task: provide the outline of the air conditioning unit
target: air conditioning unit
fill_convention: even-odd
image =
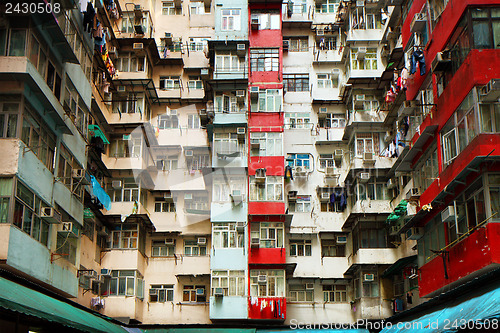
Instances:
[[[111,270],[109,269],[102,268],[100,272],[100,275],[104,277],[108,277],[111,276]]]
[[[121,189],[122,187],[122,181],[120,180],[113,180],[112,183],[112,188],[115,189]]]
[[[258,139],[251,139],[250,141],[251,149],[260,149],[260,140]]]
[[[431,68],[433,73],[436,73],[446,71],[451,63],[451,60],[449,56],[449,52],[438,52],[435,57],[431,64]]]
[[[416,240],[420,239],[423,235],[423,229],[424,228],[415,227],[408,229],[406,232],[406,239],[411,240]]]
[[[237,54],[240,56],[244,57],[246,53],[246,45],[244,44],[237,44]]]
[[[120,92],[126,92],[126,86],[117,86],[117,91]]]
[[[217,297],[223,297],[224,295],[224,289],[219,287],[218,288],[214,288],[214,296]]]
[[[375,275],[373,274],[364,274],[363,277],[363,281],[374,281],[375,279]]]
[[[338,75],[336,76],[340,75],[341,72],[339,68],[334,68],[333,70],[332,68],[332,74],[334,75]]]
[[[245,95],[245,90],[237,90],[236,93],[236,97],[241,100],[242,99],[244,99]]]
[[[425,28],[426,22],[427,20],[425,12],[421,12],[423,13],[416,13],[411,22],[410,27],[411,33],[422,32]]]
[[[244,222],[239,221],[241,222],[236,222],[236,230],[239,232],[244,232],[245,226],[246,223]]]
[[[231,197],[232,201],[236,204],[238,204],[242,202],[243,200],[243,196],[241,192],[241,190],[232,190]]]
[[[246,132],[246,131],[245,127],[238,127],[237,130],[237,135],[242,136],[244,136]]]
[[[328,108],[326,107],[320,107],[319,109],[319,113],[322,114],[327,114],[328,112]]]
[[[41,215],[40,217],[45,221],[49,223],[61,223],[62,219],[62,215],[59,212],[53,208],[49,207],[42,207],[41,210]]]
[[[294,170],[297,177],[298,176],[303,176],[307,175],[308,170],[305,168],[301,166],[296,166]]]
[[[205,289],[203,288],[197,288],[196,290],[196,294],[197,296],[201,296],[205,295]]]
[[[388,180],[387,183],[387,188],[390,189],[394,188],[396,187],[396,183],[394,179],[393,180],[392,178]]]
[[[359,175],[359,181],[363,183],[368,182],[368,181],[370,178],[370,173],[366,172],[361,172]]]
[[[75,179],[81,179],[85,177],[85,170],[83,169],[72,169],[72,178]]]
[[[157,295],[158,293],[158,289],[152,288],[154,289],[149,289],[149,295],[152,296]]]
[[[289,191],[288,194],[288,201],[296,201],[297,199],[297,197],[298,191]]]
[[[283,40],[283,51],[288,51],[290,42],[288,39],[284,39],[286,40]]]
[[[374,155],[373,152],[364,152],[363,155],[363,162],[366,163],[374,163],[375,161]]]
[[[184,200],[192,200],[193,198],[193,194],[191,193],[185,193],[184,196]]]
[[[356,109],[362,109],[364,106],[365,99],[365,95],[355,95],[354,98],[354,105]]]
[[[166,238],[165,241],[165,245],[175,245],[175,240],[172,238]]]
[[[74,226],[72,222],[62,222],[61,229],[59,232],[68,236],[69,237],[78,238],[78,229],[74,228]]]
[[[260,246],[260,239],[258,238],[251,238],[251,247],[254,248],[259,248]]]
[[[207,77],[209,74],[209,69],[207,68],[202,68],[200,71],[200,75],[203,77]]]
[[[321,195],[321,199],[322,201],[327,200],[329,200],[331,195],[329,192],[322,192]]]
[[[421,195],[420,190],[419,188],[411,188],[406,194],[406,198],[407,200],[414,199],[418,199],[420,196]]]
[[[265,182],[266,176],[266,169],[262,168],[258,168],[260,169],[256,169],[255,178],[256,182]]]
[[[257,280],[258,284],[266,284],[267,282],[267,276],[265,275],[258,275],[258,276]]]
[[[172,199],[172,193],[170,192],[165,192],[163,196],[164,199]]]
[[[335,162],[340,162],[342,160],[343,156],[343,150],[341,149],[336,149],[334,152],[334,158]]]
[[[83,289],[87,289],[87,290],[91,288],[91,284],[90,277],[87,275],[80,275],[78,279],[79,287],[82,287]]]
[[[142,9],[141,5],[136,4],[135,6],[134,4],[134,11],[142,11]]]
[[[133,43],[133,49],[136,50],[142,50],[144,47],[143,43]]]
[[[356,59],[359,60],[363,60],[365,57],[367,50],[367,48],[365,47],[359,47],[357,52],[356,55]]]
[[[259,28],[259,19],[258,15],[251,15],[251,29],[255,30]]]
[[[413,101],[404,101],[401,105],[398,111],[398,117],[401,117],[408,116],[414,111],[417,106],[417,103],[419,103],[415,100],[411,100]]]
[[[336,239],[336,243],[339,244],[346,244],[347,242],[347,236],[337,236]]]
[[[325,173],[327,176],[331,176],[335,174],[335,168],[333,167],[326,167],[325,169]]]
[[[305,289],[308,290],[314,290],[314,284],[312,283],[306,283],[305,285]]]
[[[365,5],[365,1],[363,0],[357,0],[356,3],[356,7],[364,7]]]
[[[169,111],[170,116],[177,116],[178,114],[178,110],[176,109],[170,109],[170,113]]]
[[[317,30],[316,28],[316,35],[319,36],[324,36],[324,29],[322,29],[318,28]]]
[[[497,101],[500,97],[500,79],[491,79],[486,85],[482,87],[480,91],[481,101],[486,102],[493,102]]]
[[[197,244],[200,245],[206,245],[207,241],[207,238],[203,237],[199,237],[197,240]]]
[[[455,218],[455,209],[453,205],[449,205],[451,206],[447,206],[441,213],[441,216],[442,222],[454,222]]]
[[[193,150],[185,150],[184,153],[186,157],[192,157],[193,155]]]
[[[92,270],[88,272],[88,274],[89,278],[95,280],[99,279],[98,274],[95,270]]]
[[[250,89],[250,94],[251,98],[258,98],[259,92],[260,91],[258,86],[252,86],[248,89]]]

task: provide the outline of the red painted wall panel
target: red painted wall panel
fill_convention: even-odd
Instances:
[[[248,175],[255,175],[255,170],[259,168],[266,168],[266,176],[284,176],[284,156],[264,156],[260,157],[258,156],[250,157],[248,168]]]
[[[284,320],[286,317],[286,298],[282,297],[264,297],[266,298],[249,297],[249,301],[248,305],[249,311],[249,319],[267,319]]]
[[[282,127],[284,123],[284,113],[261,113],[251,112],[248,121],[248,127],[260,127],[273,126]]]
[[[424,297],[430,293],[439,289],[493,263],[500,263],[500,224],[494,223],[489,223],[485,228],[481,228],[476,231],[449,250],[449,260],[447,263],[448,281],[444,277],[444,267],[442,257],[436,257],[420,268],[419,287],[420,297]]]
[[[269,215],[284,214],[285,212],[285,203],[283,202],[258,202],[254,201],[248,203],[248,211],[249,215]]]
[[[249,264],[285,264],[286,260],[286,248],[251,248],[249,255]]]

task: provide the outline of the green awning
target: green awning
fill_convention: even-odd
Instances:
[[[120,326],[109,321],[103,316],[96,315],[78,308],[69,304],[28,288],[11,281],[4,278],[0,277],[0,307],[13,311],[19,312],[30,316],[34,316],[51,322],[55,322],[72,328],[88,332],[119,333],[127,333],[127,331]]]
[[[91,123],[88,127],[90,136],[100,137],[103,141],[103,143],[108,144],[110,144],[106,137],[98,125],[92,124]]]
[[[398,220],[401,216],[403,216],[407,214],[407,204],[408,204],[406,200],[403,200],[395,207],[394,212],[389,215],[386,221],[387,223],[391,223]]]

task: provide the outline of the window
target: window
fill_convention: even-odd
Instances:
[[[269,10],[268,10],[264,12],[252,11],[251,15],[252,19],[254,18],[258,18],[259,24],[259,30],[266,30],[270,29],[274,30],[279,29],[282,27],[280,25],[281,19],[279,11]]]
[[[307,5],[306,0],[296,0],[295,3],[294,3],[290,1],[287,5],[287,10],[290,17],[290,13],[293,14],[299,14],[306,13],[307,11]]]
[[[431,250],[438,250],[443,248],[446,246],[445,237],[445,232],[446,224],[442,222],[440,213],[437,216],[425,225],[424,230],[424,234],[417,242],[418,248],[417,252],[418,254],[418,262],[420,267],[435,257],[435,256]],[[466,222],[465,211],[465,207],[463,201],[458,204],[462,207],[457,207],[457,211],[459,215],[458,220]],[[465,225],[462,227],[467,231],[467,226]]]
[[[320,13],[327,14],[336,13],[339,5],[340,0],[324,0],[322,1],[317,3],[316,6],[316,13]]]
[[[342,285],[338,284],[336,285],[323,285],[323,301],[326,302],[339,303],[343,303],[347,302],[347,285]]]
[[[361,271],[356,274],[354,281],[354,292],[355,298],[368,297],[379,297],[379,286],[377,272],[373,271]]]
[[[337,239],[322,239],[321,242],[322,253],[322,257],[344,257],[345,255],[345,244],[338,244],[336,240]]]
[[[480,133],[496,133],[500,132],[500,103],[493,103],[491,104],[479,104],[480,112],[479,110],[480,116]]]
[[[74,265],[76,264],[77,248],[77,239],[69,237],[60,233],[57,233],[56,246],[55,253],[66,254],[61,257]]]
[[[109,151],[110,156],[117,158],[124,158],[133,157],[137,158],[141,156],[141,148],[143,140],[142,135],[130,134],[128,135],[123,135],[122,138],[113,138],[111,141]]]
[[[310,124],[310,113],[303,113],[295,112],[291,113],[287,112],[285,114],[285,126],[290,129],[310,129],[312,124],[311,122]]]
[[[309,75],[307,74],[283,74],[283,82],[284,88],[286,92],[294,92],[309,91]]]
[[[320,88],[337,88],[338,86],[338,76],[330,74],[317,74],[317,87]]]
[[[212,190],[213,188],[212,197],[212,202],[228,202],[232,201],[232,193],[235,192],[239,193],[240,195],[244,195],[246,192],[246,179],[243,177],[225,175],[227,176],[217,176],[216,177],[214,173],[213,181]]]
[[[221,30],[224,31],[239,31],[241,28],[241,10],[239,9],[223,9],[221,15]]]
[[[48,64],[47,69],[46,82],[51,91],[53,92],[55,97],[59,100],[61,99],[62,80],[60,75],[51,61],[49,61]]]
[[[189,90],[194,89],[199,90],[203,89],[203,83],[200,76],[189,76],[188,87]]]
[[[164,239],[160,240],[152,240],[152,257],[161,257],[174,256],[175,254],[175,240],[169,239]]]
[[[378,70],[377,55],[377,48],[367,48],[366,50],[365,57],[361,58],[357,56],[358,48],[351,48],[351,66],[352,70]]]
[[[318,49],[323,50],[336,50],[337,48],[337,36],[332,36],[334,37],[325,37],[316,41]]]
[[[328,167],[335,167],[334,155],[332,154],[320,154],[319,161],[319,169],[325,169]]]
[[[422,158],[422,162],[417,165],[413,172],[414,186],[420,188],[422,192],[430,186],[439,175],[438,164],[438,158],[437,147],[435,146],[427,149],[428,153]]]
[[[193,37],[189,39],[189,44],[188,44],[190,52],[191,51],[206,51],[208,46],[208,40],[210,39],[203,37]]]
[[[133,249],[138,249],[139,229],[139,225],[137,224],[123,223],[125,224],[118,224],[114,226],[111,236],[110,240],[111,244],[110,248]]]
[[[364,6],[360,7],[357,7],[352,11],[351,16],[351,29],[381,29],[381,14],[380,10],[376,11],[371,11]]]
[[[313,157],[309,154],[288,154],[286,158],[286,161],[288,165],[294,169],[298,169],[296,168],[299,167],[307,171],[311,170],[312,158]]]
[[[220,73],[225,72],[229,73],[234,72],[239,72],[245,70],[245,58],[237,55],[230,52],[218,52],[215,57],[215,71]]]
[[[84,219],[84,221],[82,231],[82,235],[84,235],[88,237],[89,239],[93,241],[94,235],[94,223],[92,220]]]
[[[311,201],[311,197],[309,196],[299,196],[295,201],[291,202],[291,201],[288,203],[289,211],[292,212],[296,213],[311,212],[312,206]]]
[[[258,149],[254,148],[251,149],[251,156],[283,156],[283,133],[279,132],[250,132],[250,138],[252,143],[259,142]]]
[[[308,52],[309,48],[308,47],[308,38],[307,36],[305,37],[296,37],[286,38],[289,42],[289,46],[288,51],[291,52]]]
[[[210,156],[207,154],[197,154],[195,151],[193,157],[189,158],[186,158],[186,161],[188,170],[200,170],[206,167],[210,166]]]
[[[25,56],[25,54],[27,35],[26,36],[27,30],[25,29],[10,29],[10,34],[8,42],[9,42],[8,49],[8,56]]]
[[[306,289],[306,286],[303,284],[290,284],[288,290],[289,288],[289,296],[287,300],[291,302],[313,302],[314,300],[314,289],[312,290]]]
[[[357,200],[389,200],[392,198],[386,185],[386,182],[377,182],[371,181],[367,183],[357,183],[355,189],[355,196]]]
[[[267,89],[263,90],[260,90],[258,96],[257,105],[253,104],[252,106],[252,110],[263,112],[281,112],[282,107],[281,103],[282,103],[281,91],[277,89]]]
[[[209,209],[209,205],[208,196],[203,194],[196,194],[198,195],[193,194],[191,200],[189,200],[185,199],[185,206],[186,210],[204,211],[208,211]]]
[[[441,14],[444,10],[449,0],[433,0],[429,1],[429,7],[434,25],[435,25]]]
[[[290,240],[290,256],[311,256],[311,240]]]
[[[181,15],[182,13],[182,6],[176,7],[173,1],[163,1],[162,4],[162,15]]]
[[[489,187],[489,196],[490,208],[489,217],[493,216],[490,221],[496,222],[500,221],[500,174],[489,174],[487,179]]]
[[[133,270],[113,270],[107,286],[106,285],[106,279],[103,289],[108,291],[105,296],[134,296],[141,299],[143,298],[144,290],[144,283],[142,275],[138,272]]]
[[[202,303],[206,302],[206,289],[204,285],[184,285],[183,288],[183,301],[186,302],[193,302]]]
[[[199,129],[200,127],[200,118],[199,114],[188,114],[188,129]]]
[[[284,224],[281,222],[260,222],[258,223],[251,223],[251,238],[260,238],[260,248],[284,248]]]
[[[250,201],[283,201],[283,176],[267,176],[264,183],[260,183],[255,180],[255,176],[250,176]]]
[[[60,180],[71,192],[75,196],[81,201],[83,200],[83,186],[81,180],[73,177],[73,170],[82,169],[83,168],[76,159],[71,153],[65,146],[61,144],[59,148],[59,162],[58,167],[57,176]]]
[[[189,6],[191,15],[198,15],[209,14],[210,12],[210,6],[205,7],[205,3],[202,1],[191,1]]]
[[[271,49],[256,49],[254,48],[250,50],[250,55],[251,71],[279,71],[279,48]]]
[[[173,202],[167,202],[168,199],[167,199],[163,197],[155,197],[155,212],[175,212],[175,203]]]
[[[114,99],[112,105],[113,113],[142,113],[146,106],[144,103],[144,96],[141,94],[131,93],[129,94],[121,94],[113,95]]]
[[[193,240],[186,240],[188,239],[184,240],[184,255],[187,256],[206,256],[207,254],[207,249],[206,245],[199,245],[197,239]]]
[[[230,92],[231,93],[216,94],[214,99],[215,103],[215,113],[233,113],[244,112],[244,103],[238,102],[238,99],[234,93]]]
[[[213,270],[211,277],[212,281],[211,285],[212,291],[213,296],[216,288],[223,288],[224,296],[245,296],[245,275],[244,271],[239,271],[225,270],[219,271]]]
[[[159,129],[172,129],[179,128],[179,122],[178,117],[177,115],[161,114],[162,115],[158,115],[157,120]]]
[[[37,112],[26,106],[23,113],[21,133],[21,139],[47,168],[52,172],[55,160],[56,138],[55,134],[51,130]],[[15,135],[17,123],[17,114],[9,113],[18,109],[19,103],[13,103],[3,102],[3,108],[4,112],[10,112],[5,114],[0,113],[0,137],[2,137],[1,133],[3,128],[7,137],[12,137],[9,135]],[[64,146],[61,145],[61,152],[64,156],[72,160],[69,153]],[[64,184],[70,184],[72,179],[64,179]],[[74,161],[73,167],[80,168],[79,164]],[[67,175],[71,178],[71,169]],[[2,119],[5,119],[6,124],[2,124]],[[60,173],[58,176],[63,177]]]
[[[180,76],[160,76],[160,78],[159,85],[161,90],[175,90],[180,89]]]
[[[285,297],[285,270],[250,270],[250,296],[265,297]],[[266,283],[264,284],[258,282],[259,276],[266,276]]]
[[[8,97],[2,96],[3,101],[0,104],[0,138],[13,138],[17,137],[17,129],[19,109],[20,104],[17,97],[11,101],[10,101]],[[33,145],[34,148],[38,145]]]
[[[15,195],[12,199],[14,202],[14,209],[12,217],[12,223],[30,236],[44,245],[48,247],[49,228],[49,224],[40,218],[40,209],[43,204],[40,198],[36,195],[20,181],[15,181],[16,186]],[[13,190],[13,178],[0,178],[0,223],[9,223],[10,219],[8,218],[9,208],[9,203],[11,199]]]
[[[365,152],[369,153],[370,152],[374,153],[374,156],[378,156],[380,152],[380,147],[381,145],[380,140],[382,136],[377,133],[356,133],[356,157],[362,157]]]
[[[178,155],[171,155],[169,156],[157,156],[156,159],[156,166],[158,170],[166,171],[175,170],[178,168]]]
[[[372,222],[362,222],[356,226],[353,231],[353,253],[356,253],[358,249],[363,248],[387,248],[394,246],[388,242],[387,237],[387,233],[385,225],[380,223]]]
[[[31,45],[29,51],[29,58],[31,62],[37,69],[43,78],[45,79],[45,75],[48,61],[48,55],[47,57],[48,49],[47,45],[42,40],[38,38],[33,34],[31,34]],[[2,31],[0,31],[0,56],[5,54],[1,51],[3,45],[2,36]]]
[[[65,89],[64,102],[63,102],[65,111],[82,135],[86,137],[88,125],[89,112],[88,112],[84,102],[80,95],[78,93],[73,84],[68,76],[66,76],[66,85]]]
[[[212,240],[214,248],[244,248],[244,235],[243,231],[237,231],[235,222],[219,222],[215,223],[212,223]]]
[[[240,152],[244,152],[244,147],[243,143],[238,140],[236,133],[214,133],[214,144],[213,142],[214,150],[214,155],[217,155],[218,158],[223,158],[227,156],[232,157],[236,157],[240,156]]]
[[[120,57],[115,60],[115,65],[117,70],[123,72],[144,72],[146,67],[146,58],[144,57],[138,56],[134,53],[120,53]]]
[[[156,302],[160,303],[169,302],[173,302],[174,298],[174,285],[163,285],[159,284],[161,285],[151,285],[150,288],[149,292],[150,302]]]
[[[134,178],[130,177],[131,178],[113,179],[121,182],[120,187],[114,188],[112,182],[108,183],[107,187],[108,191],[108,194],[113,202],[132,202],[136,201],[144,203],[144,196],[145,194],[141,192],[139,185],[136,183]]]
[[[344,128],[346,124],[345,114],[336,114],[328,113],[324,119],[323,120],[319,120],[320,127],[327,128]]]

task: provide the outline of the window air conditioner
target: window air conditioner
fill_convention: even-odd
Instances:
[[[418,188],[412,188],[407,192],[406,197],[407,200],[413,199],[416,199],[420,197],[420,189]]]
[[[174,239],[170,238],[166,238],[168,239],[165,239],[165,245],[174,245],[175,243]]]
[[[438,52],[435,57],[431,64],[431,68],[432,72],[436,73],[446,71],[446,70],[451,63],[451,59],[449,57],[449,52]]]
[[[111,270],[109,269],[102,268],[100,272],[100,275],[105,277],[107,276],[111,276]]]
[[[256,182],[265,182],[266,174],[266,169],[262,168],[258,168],[260,169],[256,169],[255,178]]]
[[[186,157],[192,157],[193,155],[193,150],[185,150],[184,153]]]
[[[236,97],[239,99],[241,99],[245,97],[245,90],[237,90],[236,93]]]
[[[258,15],[251,15],[251,29],[255,30],[259,28],[259,19]]]
[[[375,278],[374,274],[364,274],[363,279],[363,281],[374,281],[375,279]]]
[[[108,53],[111,54],[116,54],[117,50],[116,52],[116,47],[114,46],[109,46],[108,49]]]
[[[166,39],[170,39],[170,41],[173,37],[172,33],[168,32],[165,32],[164,37]]]
[[[329,200],[329,199],[331,195],[331,194],[327,192],[323,192],[322,194],[321,192],[321,200]]]
[[[199,237],[197,240],[197,244],[200,245],[206,245],[207,241],[207,238],[203,237]]]
[[[193,194],[191,193],[185,193],[184,198],[184,200],[192,200],[193,198]]]
[[[246,45],[244,44],[237,44],[237,50],[240,51],[245,51],[246,49]]]
[[[357,60],[361,60],[364,59],[367,51],[367,48],[365,47],[359,47],[357,52],[356,54],[356,58]]]
[[[224,289],[219,287],[218,288],[214,288],[214,296],[217,297],[223,297],[224,295]]]
[[[314,288],[314,284],[312,283],[306,283],[305,285],[305,289],[308,290],[313,290]]]
[[[356,7],[364,7],[365,5],[365,1],[363,0],[357,0],[356,3]]]
[[[335,68],[333,69],[332,70],[332,74],[336,75],[340,75],[340,69],[336,68]]]
[[[120,92],[125,92],[126,90],[126,86],[117,86],[117,91]]]
[[[178,110],[176,109],[170,109],[170,116],[177,116],[178,114]]]
[[[334,152],[334,160],[337,162],[341,161],[343,157],[343,150],[341,149],[336,149]]]
[[[326,107],[320,107],[319,109],[319,113],[322,114],[327,114],[328,112],[328,108]]]
[[[245,228],[245,222],[243,222],[239,221],[241,222],[236,222],[236,230],[239,232],[243,232]]]
[[[375,162],[374,155],[372,152],[364,152],[363,157],[363,162],[370,163],[371,163]]]
[[[423,13],[416,13],[411,22],[410,27],[411,33],[422,32],[425,28],[426,22],[427,20],[425,12],[421,12]]]
[[[481,88],[480,93],[481,97],[481,101],[486,102],[497,102],[500,97],[500,79],[491,79],[486,85]]]
[[[120,180],[113,180],[112,183],[112,188],[115,189],[121,189],[122,187],[122,181]]]
[[[196,290],[196,294],[197,296],[201,296],[205,295],[205,289],[203,288],[197,288]]]
[[[267,276],[265,275],[258,275],[258,279],[257,277],[258,284],[266,284],[267,282]]]
[[[449,205],[451,206],[447,206],[441,213],[441,216],[442,222],[453,222],[455,219],[455,209],[453,205]]]
[[[415,227],[411,228],[406,231],[406,239],[412,240],[416,240],[420,239],[423,235],[423,228]]]
[[[136,50],[142,50],[144,47],[143,43],[133,43],[133,49]]]
[[[346,244],[347,242],[347,236],[337,236],[336,239],[336,243],[339,244]]]
[[[251,86],[250,89],[250,95],[256,97],[258,97],[259,91],[259,87],[257,86]]]
[[[62,231],[67,231],[71,232],[73,229],[73,223],[71,222],[63,222],[62,225]]]
[[[241,127],[237,128],[237,135],[245,135],[246,131],[245,127]]]
[[[330,176],[334,175],[335,171],[335,168],[333,167],[326,167],[325,170],[325,174],[329,176]]]
[[[289,191],[288,194],[288,201],[295,201],[297,200],[297,196],[298,192],[296,191]]]
[[[317,29],[316,31],[316,35],[319,36],[324,36],[324,29]]]
[[[61,223],[62,219],[62,216],[58,211],[51,207],[42,207],[41,210],[41,218],[45,221],[49,223]]]
[[[360,182],[367,182],[370,178],[370,173],[364,172],[363,172],[359,174],[359,178]]]
[[[241,192],[241,190],[232,190],[231,194],[231,198],[234,203],[237,204],[241,203],[243,200],[243,196]]]
[[[157,295],[158,293],[158,289],[152,288],[154,289],[149,289],[149,294],[150,296]]]
[[[258,139],[253,139],[249,140],[252,142],[250,142],[251,146],[251,149],[260,149],[260,140]]]
[[[254,248],[259,248],[260,246],[260,239],[258,238],[251,238],[251,247]]]

